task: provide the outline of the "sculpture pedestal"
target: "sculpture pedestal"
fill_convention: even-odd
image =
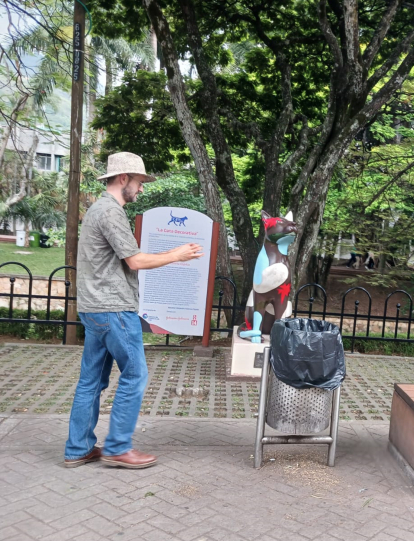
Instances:
[[[269,335],[263,335],[264,342],[256,344],[241,338],[237,335],[237,331],[238,327],[236,326],[233,330],[233,335],[231,353],[231,365],[230,376],[247,376],[261,378],[262,368],[254,368],[255,352],[263,353],[265,347],[269,347],[270,345]]]

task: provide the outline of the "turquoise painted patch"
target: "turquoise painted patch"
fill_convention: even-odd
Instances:
[[[255,330],[260,329],[260,328],[262,321],[262,315],[258,312],[255,311],[253,317],[253,329]]]
[[[248,338],[257,336],[261,336],[261,331],[259,330],[250,330],[246,331],[241,331],[240,333],[240,337],[243,338]]]
[[[263,271],[268,267],[270,263],[264,246],[263,246],[258,256],[256,263],[254,272],[253,283],[259,285],[261,284],[262,280]]]
[[[291,235],[290,236],[286,236],[276,242],[279,248],[280,253],[283,255],[287,255],[289,245],[294,242],[295,238],[295,236]]]

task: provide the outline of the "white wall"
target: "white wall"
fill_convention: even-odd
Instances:
[[[39,143],[35,154],[47,154],[51,155],[51,171],[56,171],[55,164],[56,156],[69,156],[69,145],[70,139],[68,134],[55,134],[46,129],[36,128],[36,132],[39,138]],[[22,151],[28,152],[32,145],[34,134],[34,130],[18,127],[13,137],[10,137],[7,146],[7,150]]]

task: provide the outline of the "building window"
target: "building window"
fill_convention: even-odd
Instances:
[[[38,152],[36,160],[37,162],[37,167],[38,169],[50,171],[51,169],[51,155],[49,154],[39,154]]]
[[[55,155],[55,171],[58,172],[62,172],[64,168],[66,165],[64,156]]]

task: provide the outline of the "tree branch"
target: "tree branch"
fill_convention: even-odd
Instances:
[[[171,99],[175,108],[178,122],[185,141],[189,148],[195,163],[199,177],[200,184],[202,188],[208,214],[213,220],[220,223],[219,240],[219,249],[217,267],[218,272],[225,276],[231,276],[232,273],[228,251],[227,233],[224,221],[224,216],[217,184],[210,160],[204,144],[193,118],[186,99],[185,87],[180,70],[176,51],[168,22],[156,0],[143,0],[143,3],[162,49],[166,68]],[[230,295],[225,293],[226,301],[230,302]]]
[[[256,122],[252,122],[244,123],[238,120],[237,118],[231,110],[227,108],[220,108],[217,112],[227,118],[227,125],[231,128],[235,130],[239,131],[245,134],[248,139],[254,139],[260,148],[261,147],[265,142],[262,138],[260,128]]]
[[[335,72],[332,72],[331,77],[330,93],[327,113],[324,121],[320,129],[321,133],[319,140],[315,145],[310,154],[306,163],[302,169],[300,174],[296,182],[291,191],[290,208],[293,209],[293,207],[298,208],[299,204],[299,198],[319,159],[322,154],[326,144],[329,139],[335,121],[336,111],[336,92],[334,88],[334,80],[336,76]]]
[[[9,118],[10,121],[8,122],[0,144],[0,168],[2,167],[4,160],[4,156],[7,145],[11,132],[12,126],[16,121],[18,113],[23,109],[29,97],[28,93],[20,96]],[[3,111],[0,111],[1,115],[5,118]]]
[[[22,166],[22,174],[20,180],[19,192],[8,197],[5,202],[5,208],[7,209],[13,205],[17,204],[20,201],[26,196],[26,189],[27,183],[30,179],[29,177],[31,168],[33,167],[34,154],[37,148],[39,142],[39,138],[36,132],[34,132],[34,136],[32,141],[32,145],[27,154],[27,157],[25,161]]]
[[[351,86],[351,97],[358,99],[362,96],[364,91],[362,62],[360,50],[359,37],[358,10],[358,0],[344,0],[344,22],[346,42],[347,58],[346,62],[349,68],[349,74],[350,78],[349,82]]]
[[[379,190],[371,199],[366,205],[366,209],[367,208],[373,204],[389,187],[395,183],[404,175],[409,171],[414,168],[414,162],[412,162],[406,167],[396,175]]]
[[[317,133],[322,130],[322,126],[316,127],[318,128],[309,129],[307,117],[303,116],[302,117],[303,126],[299,135],[299,141],[297,147],[282,165],[282,169],[284,170],[285,174],[289,174],[298,164],[299,161],[303,156],[305,154],[308,147],[309,140],[309,135],[313,135]]]
[[[320,0],[318,7],[318,12],[319,24],[326,41],[328,44],[334,59],[334,67],[336,72],[343,67],[344,61],[341,50],[338,43],[337,39],[332,30],[327,18],[326,9],[326,0]]]
[[[376,70],[372,76],[368,79],[367,84],[367,92],[371,91],[375,86],[388,72],[397,62],[401,55],[407,53],[411,44],[413,43],[414,39],[414,30],[412,30],[395,48],[394,50],[387,60],[383,63],[381,67]]]
[[[397,11],[401,3],[401,0],[391,0],[387,10],[384,14],[370,42],[363,55],[363,61],[364,69],[368,72],[376,55],[378,52],[388,32]]]
[[[368,102],[358,115],[358,119],[360,126],[364,125],[366,121],[373,117],[380,109],[402,85],[414,65],[414,46],[408,52],[406,57],[390,78],[379,91],[375,95],[372,101]],[[410,43],[414,40],[414,31],[412,31],[410,35],[412,35]]]

